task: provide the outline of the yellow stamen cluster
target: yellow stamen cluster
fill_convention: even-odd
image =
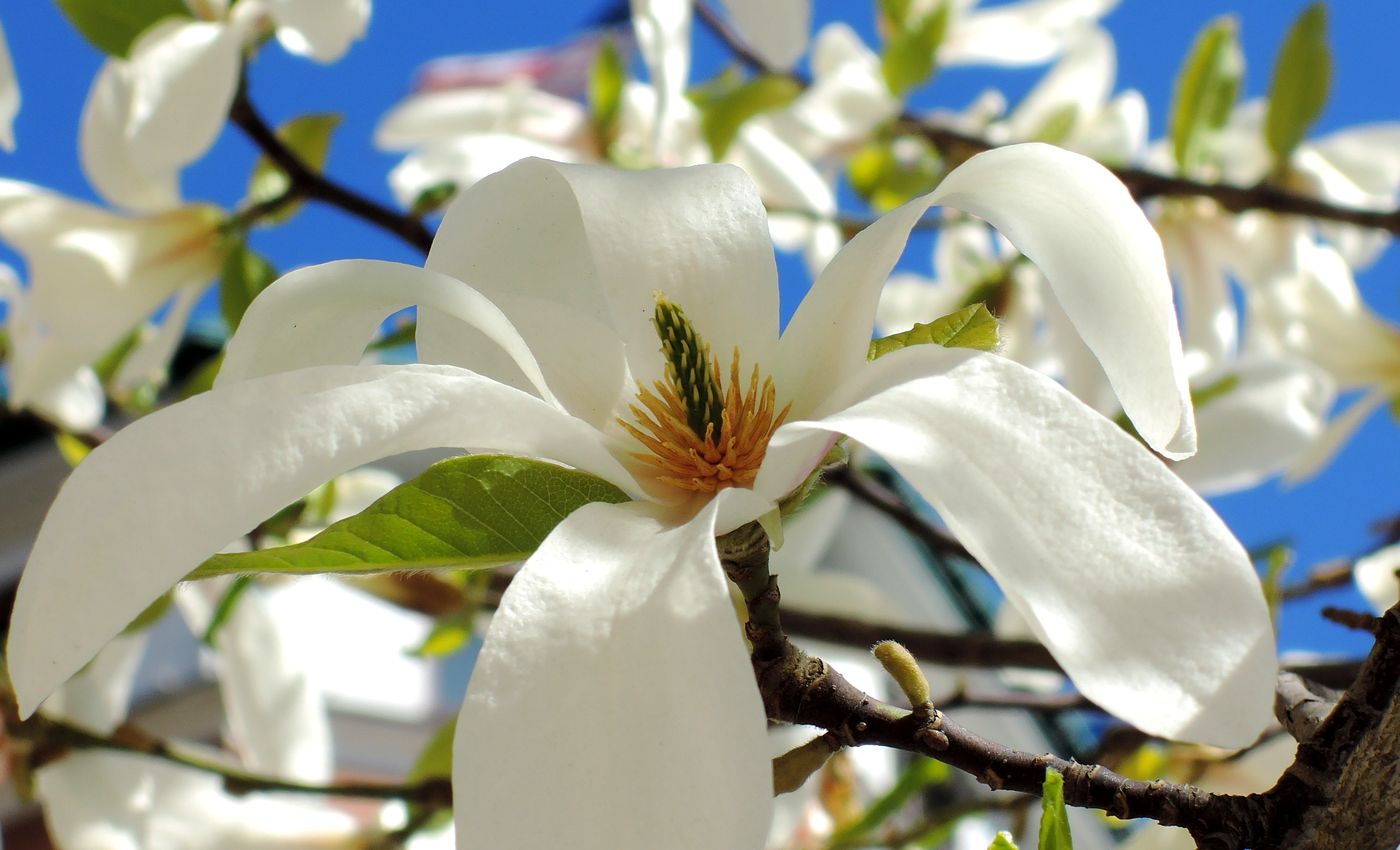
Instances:
[[[656,470],[658,480],[688,490],[711,493],[729,486],[752,487],[771,437],[784,420],[791,405],[776,410],[776,391],[771,377],[760,379],[760,369],[754,365],[746,391],[740,378],[740,352],[735,348],[727,383],[717,357],[712,357],[678,308],[658,296],[656,325],[668,360],[665,380],[639,390],[636,403],[629,408],[636,425],[619,418],[618,422],[649,450],[632,455]],[[677,345],[678,337],[685,339],[685,346]]]

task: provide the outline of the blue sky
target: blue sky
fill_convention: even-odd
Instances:
[[[378,0],[368,37],[335,66],[325,67],[286,56],[275,45],[264,51],[252,71],[252,97],[274,123],[307,112],[337,111],[347,115],[334,143],[328,169],[337,179],[385,202],[391,202],[384,177],[396,158],[376,151],[369,140],[380,116],[407,92],[415,68],[426,60],[442,55],[549,44],[566,38],[600,14],[607,0],[514,0],[510,3],[466,3],[459,0]],[[1393,419],[1384,414],[1373,417],[1332,466],[1318,478],[1288,491],[1275,484],[1213,502],[1247,546],[1288,537],[1299,547],[1298,579],[1306,566],[1328,557],[1360,552],[1370,543],[1369,522],[1399,510],[1392,483],[1400,479],[1400,437]],[[3,18],[25,98],[16,127],[20,150],[0,159],[0,175],[37,182],[77,197],[93,199],[77,167],[76,140],[79,111],[102,57],[70,29],[52,1],[34,0],[6,8]],[[1266,92],[1274,55],[1290,22],[1306,4],[1301,0],[1259,0],[1230,4],[1186,0],[1168,5],[1150,0],[1125,0],[1105,21],[1119,43],[1119,88],[1139,88],[1150,102],[1153,137],[1162,135],[1175,73],[1199,26],[1228,10],[1238,14],[1247,64],[1246,93],[1251,97]],[[1400,105],[1389,94],[1400,77],[1400,13],[1383,2],[1338,2],[1330,5],[1331,42],[1336,58],[1332,98],[1316,132],[1400,118]],[[291,226],[259,233],[253,243],[282,269],[354,255],[417,262],[411,248],[338,212],[312,205]],[[232,206],[240,197],[256,153],[236,131],[229,130],[205,161],[186,172],[186,196]],[[1363,638],[1317,620],[1314,609],[1322,603],[1362,607],[1361,598],[1348,588],[1287,609],[1284,621],[1284,646],[1356,651],[1367,645]],[[992,72],[978,69],[946,71],[920,102],[957,108],[988,86],[1000,87],[1013,101],[1036,81],[1040,71]],[[1400,319],[1400,251],[1393,249],[1360,279],[1367,301],[1384,314]],[[817,0],[818,22],[844,16],[873,40],[870,4],[851,0]],[[701,37],[696,60],[697,72],[714,71],[725,61],[717,45]],[[785,303],[791,310],[805,285],[793,264],[785,264]],[[926,251],[914,247],[905,259],[916,267],[925,261]]]

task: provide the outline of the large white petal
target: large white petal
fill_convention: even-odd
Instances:
[[[750,46],[771,65],[779,69],[789,69],[797,62],[805,51],[810,30],[812,17],[811,0],[764,0],[757,2],[750,0],[725,0],[724,5],[735,26]]]
[[[778,326],[776,268],[763,207],[751,180],[734,166],[714,165],[675,170],[626,172],[600,166],[566,165],[531,159],[517,163],[465,191],[446,213],[426,266],[465,281],[504,307],[511,296],[558,303],[613,331],[626,345],[631,370],[639,382],[661,376],[663,364],[651,319],[657,290],[682,307],[715,354],[725,361],[736,346],[743,352],[745,364],[771,364]],[[442,324],[432,312],[422,311],[419,327],[420,346],[461,352],[451,361],[474,368],[468,340],[451,341],[461,323]],[[533,349],[539,347],[524,318],[508,313]]]
[[[1125,187],[1103,167],[1085,157],[1043,144],[1026,144],[1003,147],[974,157],[950,173],[934,192],[894,210],[861,233],[831,262],[795,315],[783,336],[779,389],[802,404],[815,404],[824,390],[842,382],[863,366],[880,288],[903,249],[911,227],[931,204],[941,203],[985,218],[1041,269],[1075,327],[1102,364],[1126,412],[1149,445],[1171,459],[1190,455],[1195,449],[1194,424],[1172,294],[1159,238]]]
[[[374,137],[375,146],[390,150],[406,150],[468,134],[492,132],[513,134],[542,142],[560,145],[581,146],[591,133],[587,111],[577,102],[522,84],[512,82],[495,87],[430,91],[416,94],[396,105],[378,124]]]
[[[0,148],[10,151],[15,150],[15,141],[13,131],[13,122],[18,112],[21,101],[21,95],[3,28],[0,26]]]
[[[775,436],[761,476],[784,473],[785,445],[797,445],[813,429],[845,433],[883,455],[938,511],[954,533],[984,565],[1086,696],[1149,733],[1231,746],[1246,746],[1269,723],[1276,663],[1268,611],[1247,554],[1216,514],[1161,463],[1119,428],[1080,403],[1049,378],[995,355],[919,346],[883,357],[830,401],[831,414],[820,421],[785,425]]]
[[[7,656],[20,707],[26,715],[153,600],[211,554],[334,475],[386,456],[432,447],[482,448],[551,458],[598,474],[635,493],[637,487],[602,445],[596,430],[534,397],[460,369],[441,366],[325,366],[269,376],[214,389],[133,423],[87,457],[63,486],[35,542],[18,591]]]
[[[324,63],[334,62],[342,56],[353,42],[363,36],[368,24],[371,12],[371,0],[265,0],[269,12],[277,24],[277,38],[284,48],[292,53],[309,57]]]
[[[599,850],[621,847],[754,848],[762,846],[771,814],[771,778],[764,711],[714,547],[714,508],[673,529],[632,508],[584,506],[559,525],[513,581],[491,623],[457,726],[453,760],[453,782],[459,848],[556,847]]]
[[[276,281],[251,303],[227,348],[217,381],[219,387],[255,377],[314,366],[357,364],[383,321],[394,313],[415,305],[440,311],[466,329],[474,330],[495,346],[542,398],[553,399],[529,349],[501,310],[467,284],[437,272],[403,264],[370,260],[342,260],[293,270]]]

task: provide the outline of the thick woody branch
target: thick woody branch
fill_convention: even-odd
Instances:
[[[269,200],[258,213],[266,214],[279,209],[294,198],[303,198],[329,204],[382,229],[398,237],[425,254],[430,250],[434,235],[415,217],[397,211],[372,200],[331,180],[306,164],[296,153],[286,146],[249,100],[245,81],[240,86],[230,110],[230,118],[276,166],[286,174],[290,183],[290,190],[285,196]],[[240,217],[246,219],[250,211],[244,211]]]

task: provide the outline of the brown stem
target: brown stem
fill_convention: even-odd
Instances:
[[[378,203],[329,179],[302,161],[298,155],[285,145],[248,99],[246,79],[240,86],[230,110],[230,118],[274,164],[288,176],[291,188],[288,195],[319,201],[336,207],[398,237],[425,254],[430,250],[434,236],[419,219]]]

